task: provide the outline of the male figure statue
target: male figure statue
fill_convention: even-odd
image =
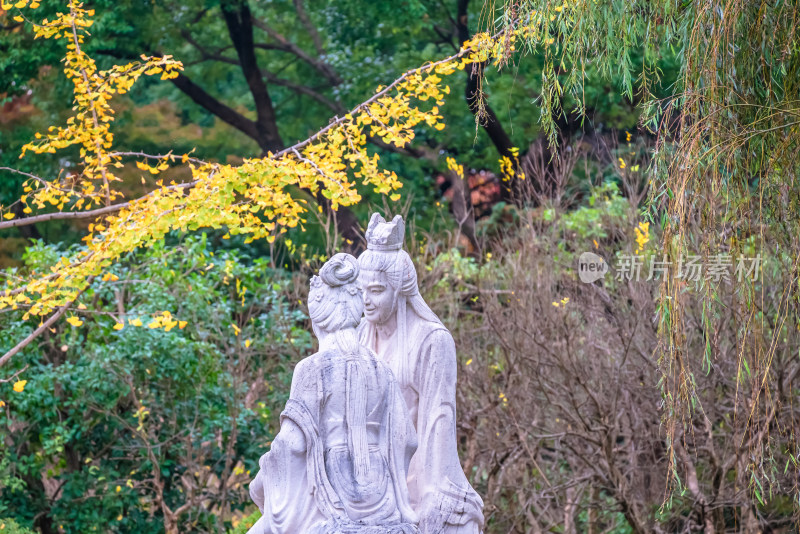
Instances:
[[[368,248],[359,258],[361,284],[364,291],[365,318],[358,329],[362,343],[377,353],[378,357],[389,366],[397,379],[417,433],[419,445],[409,467],[408,484],[412,506],[418,515],[421,534],[479,534],[483,527],[483,501],[470,485],[461,468],[457,452],[455,391],[457,368],[455,346],[452,336],[424,301],[419,292],[415,268],[409,256],[402,248],[404,237],[404,221],[398,215],[389,224],[376,212],[371,218],[366,235]]]
[[[417,534],[417,518],[410,505],[406,481],[408,465],[416,446],[416,436],[397,383],[388,367],[378,360],[374,353],[359,343],[356,330],[363,311],[363,299],[358,281],[359,268],[356,258],[347,254],[337,254],[322,267],[318,276],[312,277],[308,306],[314,332],[319,340],[319,352],[301,361],[294,370],[290,398],[281,417],[281,428],[269,451],[260,460],[260,470],[250,486],[251,497],[262,511],[262,516],[250,530],[249,534]]]

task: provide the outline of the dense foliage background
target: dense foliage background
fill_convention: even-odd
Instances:
[[[443,109],[449,127],[442,132],[422,127],[413,146],[401,151],[375,142],[373,148],[404,180],[403,198],[395,203],[371,193],[347,216],[329,213],[321,199],[316,223],[272,245],[216,233],[170,236],[166,243],[133,253],[85,292],[91,306],[75,311],[76,323],[59,322],[2,369],[0,387],[0,513],[0,524],[43,532],[218,532],[245,527],[253,508],[245,488],[274,435],[296,361],[314,352],[304,300],[308,277],[334,249],[359,250],[358,234],[373,209],[406,215],[411,226],[407,248],[416,259],[423,294],[455,336],[459,357],[459,436],[463,467],[486,504],[487,532],[796,532],[800,507],[798,312],[797,68],[796,3],[632,2],[507,3],[347,0],[326,5],[300,1],[97,1],[91,53],[103,64],[150,54],[172,54],[187,67],[174,81],[143,80],[115,104],[117,142],[131,151],[193,153],[211,161],[240,161],[303,139],[408,69],[455,52],[474,32],[537,14],[557,23],[505,60],[504,68],[464,73]],[[58,65],[64,51],[32,36],[11,10],[0,13],[0,165],[50,177],[77,165],[79,154],[17,158],[22,144],[68,115],[73,98]],[[592,250],[616,266],[622,255],[762,254],[761,277],[751,284],[614,279],[613,272],[597,284],[583,284],[576,277],[577,256]],[[0,257],[6,278],[48,270],[65,250],[79,248],[82,223],[47,222],[0,232]],[[39,325],[15,311],[0,313],[0,349],[4,353]],[[23,193],[19,176],[2,173],[0,204],[9,205]],[[518,148],[525,180],[510,179],[497,160]],[[122,171],[130,195],[142,193],[142,173],[133,167]],[[39,8],[45,17],[61,6],[48,0]],[[146,328],[158,316],[173,327]],[[249,53],[258,60],[256,74],[243,58]],[[241,41],[248,19],[254,41]],[[275,113],[261,112],[266,97]]]

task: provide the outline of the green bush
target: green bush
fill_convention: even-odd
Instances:
[[[311,351],[311,338],[305,327],[306,316],[296,308],[295,285],[287,273],[271,268],[266,261],[227,251],[211,251],[204,238],[194,238],[172,247],[160,246],[133,254],[124,265],[116,266],[85,293],[88,310],[71,310],[63,321],[11,362],[10,374],[27,367],[19,377],[28,381],[23,392],[13,392],[11,384],[0,384],[0,397],[7,405],[0,413],[0,438],[7,446],[0,451],[0,514],[27,523],[59,525],[66,532],[224,532],[234,510],[252,511],[246,486],[257,470],[258,457],[266,451],[288,393],[292,364]],[[38,325],[7,313],[0,317],[0,350],[6,351]],[[59,255],[55,247],[39,245],[30,249],[25,258],[27,269],[45,270]]]
[[[4,534],[33,534],[33,531],[27,528],[21,526],[12,519],[0,519],[0,531]]]
[[[233,528],[228,531],[228,534],[245,534],[256,522],[261,517],[261,513],[257,510],[257,511],[245,518]]]

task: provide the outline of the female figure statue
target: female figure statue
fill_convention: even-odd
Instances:
[[[409,466],[408,483],[412,506],[419,517],[419,526],[421,534],[479,534],[483,527],[483,501],[470,485],[460,465],[456,445],[456,417],[455,394],[457,369],[455,346],[452,336],[424,301],[419,292],[415,268],[408,254],[402,250],[404,227],[402,217],[396,216],[389,224],[376,212],[371,218],[366,235],[368,248],[359,258],[361,284],[364,291],[365,317],[359,328],[362,343],[377,353],[378,357],[388,364],[397,379],[417,433],[419,444]]]
[[[308,306],[314,332],[319,341],[319,352],[301,361],[294,370],[289,401],[281,415],[281,427],[269,451],[259,460],[260,470],[250,486],[251,497],[264,514],[249,532],[253,534],[417,534],[417,518],[410,505],[406,481],[408,465],[416,446],[416,436],[398,386],[390,370],[368,349],[360,345],[356,331],[363,309],[361,290],[357,282],[359,271],[357,260],[348,254],[337,254],[322,267],[318,276],[312,277]]]

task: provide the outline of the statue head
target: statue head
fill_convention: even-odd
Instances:
[[[363,311],[363,301],[361,288],[359,282],[359,264],[355,257],[345,253],[338,253],[326,262],[320,270],[318,275],[311,278],[308,302],[308,307],[314,333],[319,338],[329,334],[337,334],[337,341],[342,351],[349,352],[357,350],[357,341],[353,332],[360,322]],[[350,331],[349,335],[341,333]]]
[[[413,311],[419,319],[442,324],[438,318],[425,303],[419,292],[416,270],[408,253],[403,250],[405,226],[402,217],[397,215],[388,223],[379,213],[373,213],[366,232],[367,248],[360,256],[358,260],[361,271],[359,278],[364,292],[364,309],[366,324],[365,342],[375,348],[375,327],[384,324],[396,315],[400,355],[404,355],[401,360],[405,359],[409,311]],[[408,367],[401,365],[398,380],[403,384],[408,384],[411,378]]]
[[[361,270],[360,280],[364,293],[365,319],[373,324],[385,324],[397,311],[398,297],[411,297],[418,293],[417,278],[416,271],[410,257],[402,248],[404,237],[404,223],[402,217],[398,215],[390,222],[386,222],[380,214],[374,213],[371,219],[366,233],[367,249],[358,259]]]

